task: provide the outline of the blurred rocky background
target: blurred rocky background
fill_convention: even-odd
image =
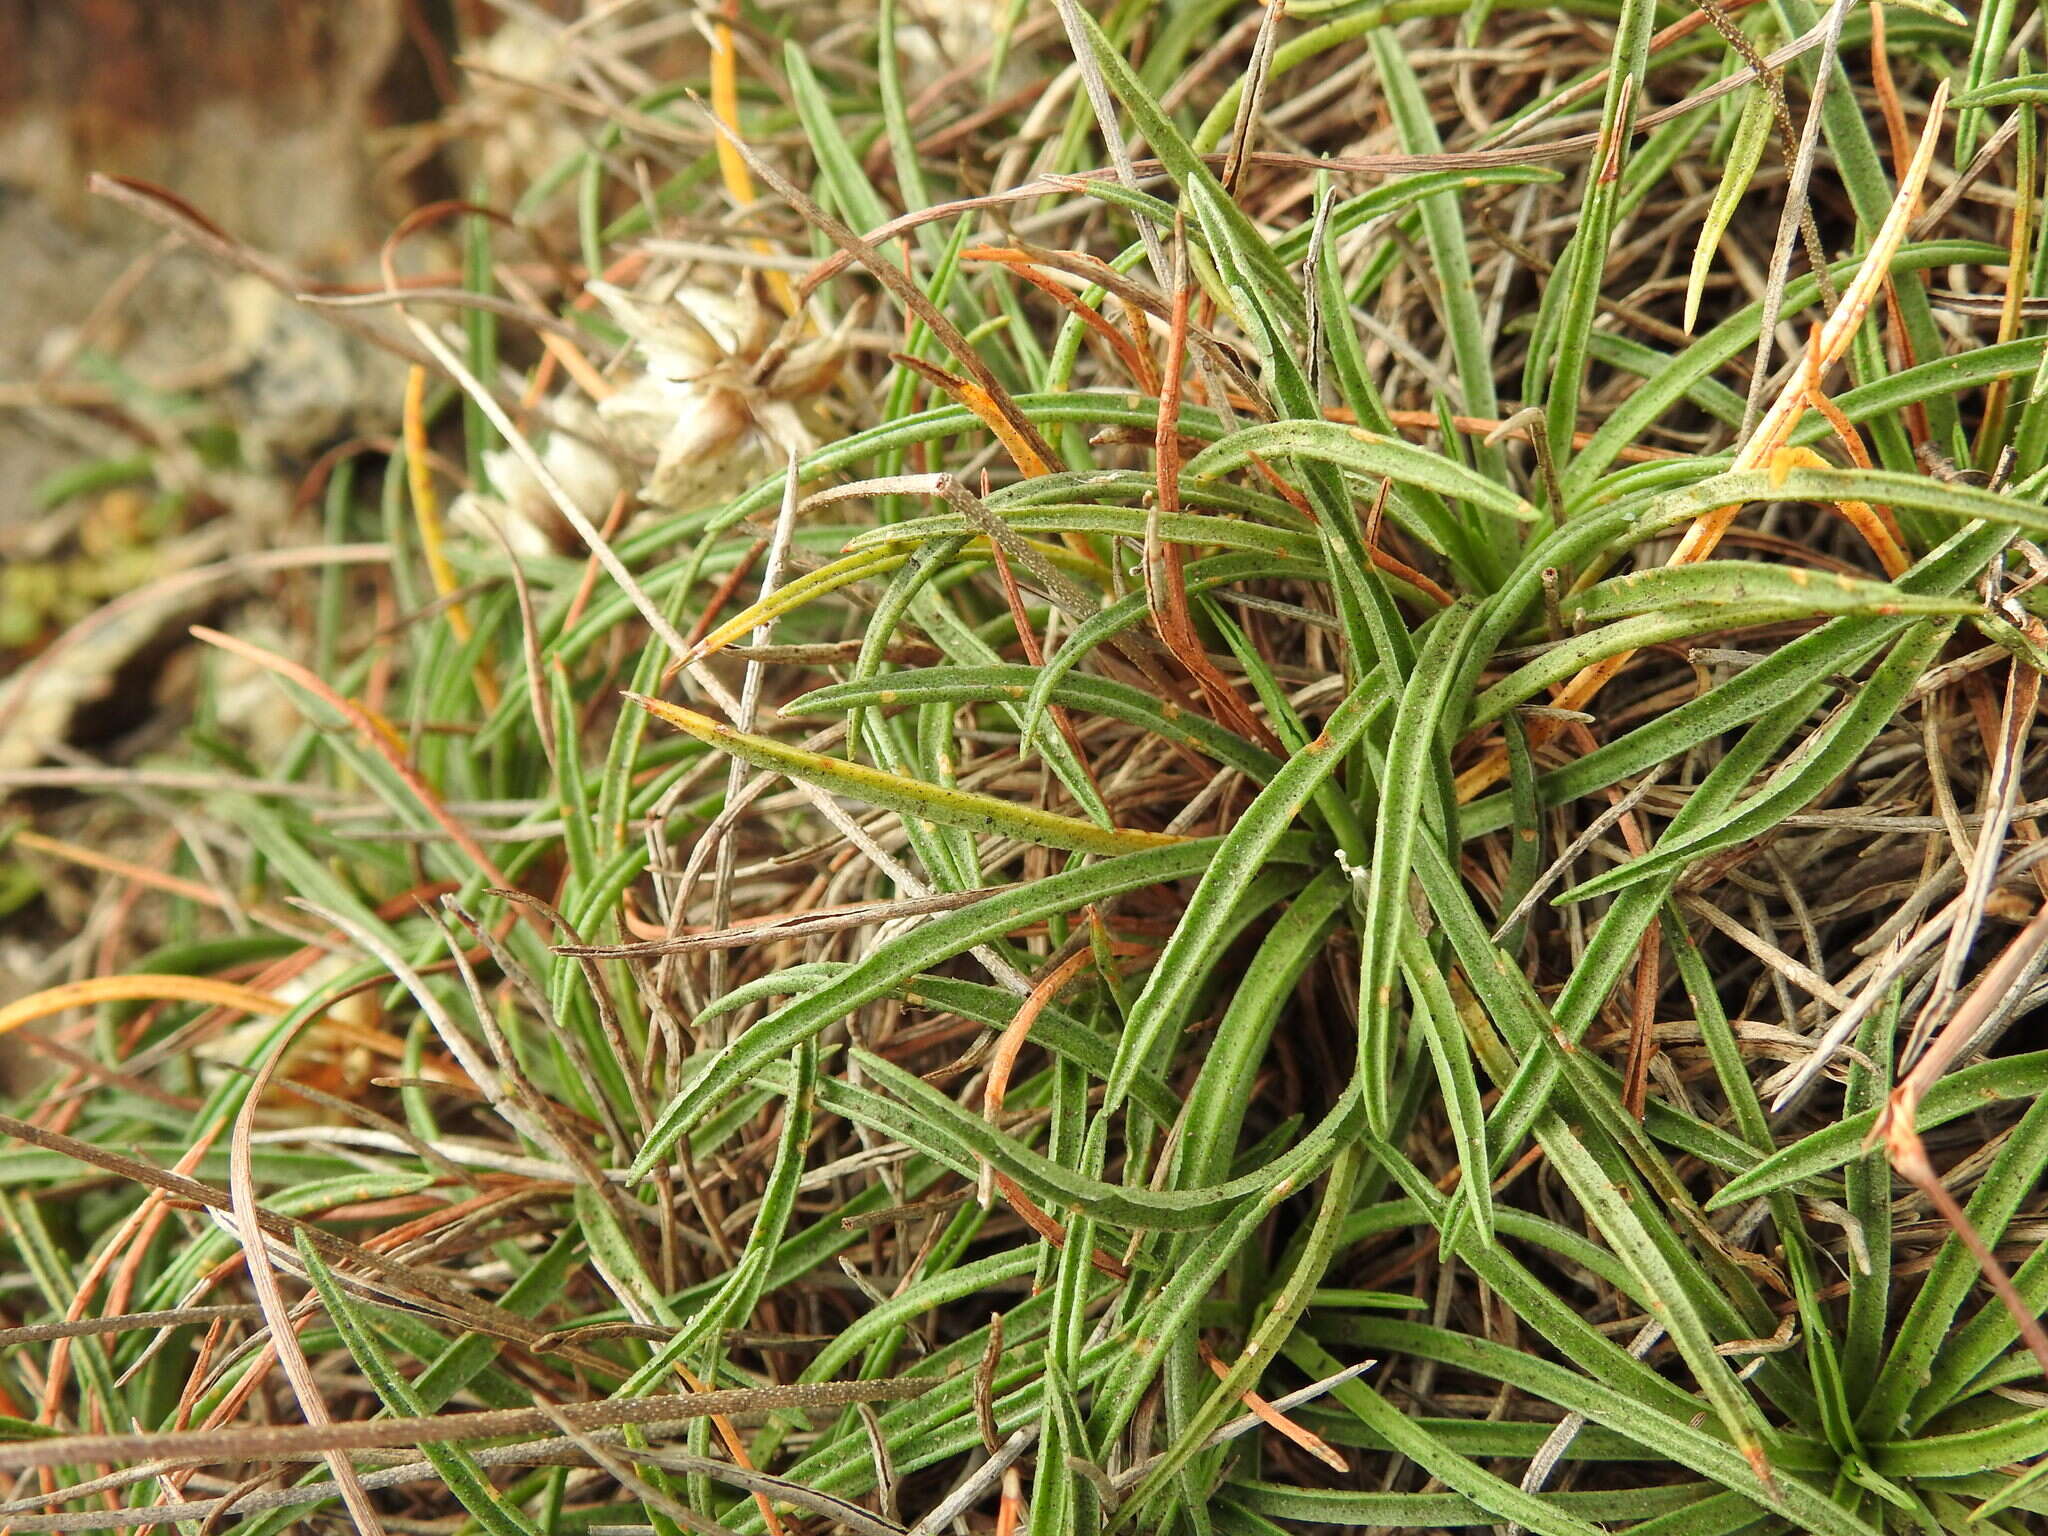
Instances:
[[[459,16],[444,0],[0,0],[0,493],[0,771],[71,769],[146,744],[179,688],[184,625],[205,612],[205,587],[137,602],[89,635],[46,657],[59,634],[114,600],[225,556],[317,538],[317,525],[291,513],[296,481],[322,449],[352,433],[390,431],[398,416],[397,367],[249,276],[238,276],[87,188],[91,172],[122,176],[167,190],[241,241],[320,281],[374,278],[377,246],[407,207],[454,190],[435,128],[454,95],[451,55]],[[48,972],[68,882],[44,862],[0,848],[0,977],[0,996]],[[38,896],[41,922],[9,925],[7,912]],[[0,801],[48,793],[19,782],[0,788]]]

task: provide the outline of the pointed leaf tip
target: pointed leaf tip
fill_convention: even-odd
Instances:
[[[713,740],[726,728],[710,718],[697,712],[669,702],[629,690],[621,690],[622,696],[665,722],[702,740]]]

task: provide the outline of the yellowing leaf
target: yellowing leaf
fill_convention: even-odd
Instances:
[[[100,977],[66,983],[26,996],[0,1010],[0,1034],[70,1008],[120,1001],[184,1001],[210,1004],[265,1016],[278,1016],[288,1012],[291,1005],[272,996],[241,985],[212,978],[174,975],[129,974]]]
[[[811,601],[859,580],[893,571],[909,560],[905,551],[883,547],[860,550],[779,586],[773,593],[716,626],[694,648],[689,659],[696,660],[720,650],[760,626]]]
[[[1736,128],[1723,172],[1697,241],[1686,292],[1683,325],[1688,334],[1693,332],[1706,278],[1722,237],[1761,160],[1772,126],[1772,107],[1769,97],[1759,89],[1752,95]]]
[[[1035,844],[1100,855],[1116,855],[1181,843],[1186,839],[1166,834],[1111,828],[976,792],[939,786],[798,748],[725,726],[696,712],[629,691],[625,696],[666,722],[752,766],[791,777],[901,815],[974,832],[997,833]]]

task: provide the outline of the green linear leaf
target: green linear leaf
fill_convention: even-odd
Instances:
[[[1329,718],[1319,736],[1274,775],[1215,846],[1215,854],[1125,1020],[1116,1069],[1105,1090],[1101,1114],[1104,1119],[1122,1102],[1138,1069],[1149,1060],[1159,1039],[1180,1025],[1198,987],[1221,959],[1217,943],[1244,888],[1262,869],[1286,833],[1389,700],[1377,670],[1360,683]]]
[[[1556,895],[1559,904],[1581,901],[1666,874],[1701,857],[1759,835],[1816,797],[1858,758],[1876,736],[1891,725],[1899,707],[1946,640],[1952,625],[1928,622],[1911,629],[1851,700],[1803,743],[1765,785],[1753,795],[1675,836],[1670,830],[1645,854]]]
[[[882,944],[836,979],[782,1006],[712,1057],[663,1111],[634,1164],[631,1177],[644,1178],[721,1095],[855,1009],[890,992],[908,978],[1031,923],[1130,890],[1183,878],[1206,868],[1217,855],[1222,839],[1207,838],[1179,842],[1060,873],[928,920]],[[1267,857],[1277,863],[1307,863],[1307,841],[1297,834],[1277,841]]]
[[[1823,1176],[1860,1154],[1875,1128],[1882,1106],[1849,1116],[1778,1151],[1727,1183],[1706,1204],[1711,1213]],[[1937,1082],[1917,1107],[1916,1124],[1923,1132],[2004,1101],[2031,1099],[2048,1092],[2048,1050],[1978,1063],[1960,1069]]]
[[[1445,726],[1456,726],[1449,693],[1461,672],[1459,661],[1480,613],[1475,607],[1459,606],[1437,617],[1400,699],[1391,730],[1374,830],[1360,937],[1359,1075],[1368,1121],[1375,1134],[1384,1138],[1390,1126],[1394,1052],[1393,990],[1402,955],[1401,930],[1411,923],[1410,884],[1415,845],[1445,764]],[[1439,1032],[1449,1028],[1449,1018],[1436,1020]],[[1462,1041],[1451,1031],[1458,1053],[1465,1054]]]
[[[1713,199],[1703,220],[1689,274],[1682,325],[1687,334],[1693,332],[1706,279],[1721,238],[1747,190],[1769,140],[1774,120],[1770,97],[1760,84],[1751,90],[1720,173]]]
[[[1682,566],[1662,566],[1613,577],[1568,598],[1561,606],[1565,615],[1593,624],[1628,615],[1646,614],[1673,604],[1722,604],[1771,603],[1789,614],[1958,615],[1981,611],[1982,604],[1968,598],[1910,593],[1888,582],[1858,578],[1837,572],[1759,562],[1710,560]]]
[[[1216,441],[1183,466],[1184,479],[1195,481],[1219,477],[1248,465],[1255,458],[1295,456],[1326,462],[1356,474],[1421,487],[1517,521],[1531,521],[1538,515],[1531,503],[1449,458],[1362,427],[1320,420],[1284,420],[1248,426]]]
[[[626,693],[626,697],[675,727],[742,761],[902,815],[970,831],[1011,836],[1033,844],[1086,853],[1113,855],[1175,844],[1184,840],[1168,834],[1099,827],[1093,823],[971,791],[943,786],[813,752],[737,730],[695,712],[645,695]]]
[[[405,1377],[395,1369],[368,1323],[304,1233],[294,1233],[299,1259],[349,1350],[391,1412],[404,1417],[419,1417],[429,1411]],[[540,1536],[540,1529],[491,1485],[473,1455],[456,1444],[422,1443],[420,1449],[464,1507],[494,1536]]]

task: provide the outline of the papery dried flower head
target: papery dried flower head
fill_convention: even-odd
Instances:
[[[521,455],[506,447],[485,452],[484,465],[496,494],[487,496],[465,493],[450,506],[449,519],[454,526],[482,534],[487,523],[497,527],[516,556],[534,558],[576,548],[576,535],[551,494]],[[543,466],[589,522],[601,525],[627,482],[607,448],[596,413],[578,401],[565,401],[556,408],[554,425],[538,446]]]
[[[803,409],[835,382],[846,354],[850,321],[831,334],[798,340],[769,304],[757,276],[750,276],[733,294],[686,286],[664,300],[648,299],[596,281],[589,286],[631,339],[645,372],[599,405],[600,414],[623,451],[654,464],[641,493],[649,503],[679,509],[736,491],[791,452],[806,453],[817,444]]]

